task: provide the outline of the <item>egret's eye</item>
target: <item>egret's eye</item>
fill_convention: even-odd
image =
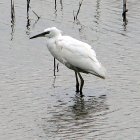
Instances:
[[[49,34],[50,32],[51,31],[47,31],[46,33],[45,31],[45,34]]]

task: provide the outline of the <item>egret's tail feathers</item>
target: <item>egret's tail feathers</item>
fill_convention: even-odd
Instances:
[[[101,66],[99,74],[100,76],[100,78],[105,79],[106,77],[106,69],[102,66]]]
[[[94,71],[90,71],[90,73],[94,75],[103,79],[107,78],[106,77],[106,70],[101,64],[100,67],[96,68],[98,67],[94,68]]]

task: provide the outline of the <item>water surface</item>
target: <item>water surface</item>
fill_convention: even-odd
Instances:
[[[128,1],[127,5],[128,11],[127,16],[128,24],[123,26],[122,15],[122,1],[98,0],[93,1],[89,0],[83,1],[78,17],[78,21],[74,21],[73,10],[75,15],[79,6],[79,1],[70,0],[62,1],[53,2],[49,0],[31,0],[29,9],[28,10],[26,1],[19,0],[14,2],[15,18],[11,19],[11,4],[7,1],[1,0],[0,5],[0,32],[0,80],[0,139],[5,140],[81,140],[129,140],[140,140],[140,88],[140,59],[139,55],[140,49],[140,42],[139,38],[140,34],[140,0]],[[29,37],[38,33],[51,26],[55,26],[61,29],[64,33],[86,42],[90,44],[96,51],[98,59],[103,63],[107,70],[108,74],[106,80],[97,79],[95,76],[82,74],[86,82],[83,91],[85,96],[81,99],[75,92],[75,81],[74,72],[59,63],[59,72],[56,72],[56,77],[53,76],[53,58],[48,51],[43,38],[33,40],[29,40]],[[41,18],[38,18],[35,13]]]

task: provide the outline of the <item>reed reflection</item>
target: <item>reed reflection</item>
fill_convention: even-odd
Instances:
[[[62,0],[60,0],[61,10],[62,12],[63,8],[63,4]]]
[[[27,0],[27,22],[26,27],[27,29],[26,34],[29,35],[30,33],[30,29],[31,21],[29,15],[30,4],[30,0]]]
[[[101,13],[100,8],[100,4],[101,0],[97,0],[96,3],[96,13],[95,17],[96,19],[96,23],[99,24],[100,14]]]
[[[126,13],[128,12],[128,8],[127,10],[126,5],[127,1],[125,0],[123,0],[123,11],[122,15],[123,19],[123,23],[124,31],[126,31],[126,27],[128,23],[128,18],[127,20]]]
[[[13,40],[14,33],[15,31],[14,26],[15,28],[15,13],[14,2],[15,1],[11,0],[11,40]]]
[[[74,22],[75,21],[79,20],[78,19],[78,15],[79,15],[82,4],[83,0],[80,1],[82,2],[79,2],[79,6],[77,11],[75,15],[75,12],[73,11]]]

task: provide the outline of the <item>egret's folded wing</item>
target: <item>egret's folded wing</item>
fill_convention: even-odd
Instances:
[[[67,38],[69,39],[64,39],[58,42],[58,44],[61,48],[61,54],[63,58],[64,58],[66,63],[68,63],[73,66],[86,71],[89,72],[94,70],[94,68],[96,72],[96,66],[97,68],[100,64],[96,58],[96,53],[90,48],[92,47],[87,44],[72,38]]]

